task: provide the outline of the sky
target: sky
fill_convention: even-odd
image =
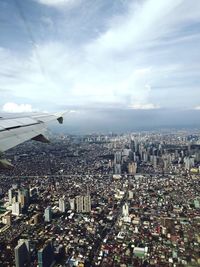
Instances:
[[[66,119],[69,126],[77,131],[81,129],[101,130],[123,129],[127,130],[169,126],[199,126],[200,102],[200,1],[192,0],[68,0],[0,0],[0,111],[7,112],[57,111],[64,110],[72,110]]]

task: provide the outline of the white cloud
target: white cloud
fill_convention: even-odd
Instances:
[[[161,108],[157,105],[155,105],[151,103],[148,103],[144,104],[134,104],[128,107],[131,109],[140,110],[146,110],[157,109]]]
[[[0,49],[1,68],[8,70],[12,77],[0,76],[1,87],[12,92],[13,97],[27,99],[34,102],[38,101],[58,105],[87,106],[104,105],[129,107],[135,109],[147,109],[158,108],[158,104],[164,107],[159,98],[162,94],[163,100],[168,107],[171,103],[166,101],[165,97],[172,97],[176,92],[177,84],[173,85],[173,80],[178,80],[176,74],[184,85],[185,70],[186,66],[192,66],[183,60],[194,59],[190,54],[191,49],[179,56],[180,50],[186,47],[181,44],[187,40],[180,40],[180,48],[177,43],[173,44],[174,38],[166,38],[181,28],[180,23],[193,16],[190,8],[190,16],[184,6],[185,0],[149,0],[145,1],[137,1],[138,5],[130,5],[129,11],[118,17],[111,18],[104,32],[99,32],[97,38],[89,39],[83,44],[75,44],[71,47],[62,41],[55,40],[41,43],[34,47],[27,57],[19,57],[4,49]],[[44,5],[59,7],[70,4],[75,4],[78,0],[36,0]],[[158,90],[153,97],[154,86],[158,88],[163,86],[176,88],[171,94],[164,89]],[[149,44],[157,46],[155,50],[151,52]],[[165,49],[161,48],[166,42],[170,45]],[[80,33],[71,28],[72,35]],[[62,26],[64,36],[65,22]],[[54,22],[46,20],[50,25]],[[199,14],[195,14],[196,21]],[[185,67],[180,71],[181,66]],[[180,100],[185,100],[183,96]],[[178,12],[180,7],[182,11]]]
[[[70,6],[75,4],[80,0],[35,0],[41,4],[54,7],[58,7],[58,8],[60,7],[67,6],[71,5]]]
[[[34,110],[30,104],[19,104],[8,102],[9,103],[5,103],[2,108],[2,110],[3,112],[14,113],[32,112],[37,111],[35,110]]]
[[[146,41],[154,40],[159,36],[165,36],[168,29],[168,23],[170,23],[170,20],[168,20],[167,15],[171,12],[183,2],[183,0],[169,0],[167,1],[149,0],[144,2],[144,4],[136,6],[135,4],[132,5],[128,14],[117,19],[111,20],[110,26],[108,30],[92,43],[87,47],[97,53],[107,53],[112,54],[117,52],[121,52],[130,47],[133,49],[136,45],[144,45]]]
[[[197,110],[200,110],[200,106],[197,106],[193,109]]]

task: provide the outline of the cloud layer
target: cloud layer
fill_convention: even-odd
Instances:
[[[9,47],[12,39],[8,32],[8,46],[0,47],[0,59],[2,63],[0,69],[0,80],[3,96],[0,100],[0,106],[7,102],[28,103],[43,109],[54,109],[62,106],[80,108],[106,108],[135,109],[182,108],[192,108],[199,105],[200,93],[200,79],[199,75],[200,67],[200,56],[199,52],[200,40],[199,26],[200,22],[200,2],[193,0],[167,0],[121,1],[108,5],[107,1],[46,0],[35,0],[31,11],[24,3],[23,8],[28,20],[32,13],[32,20],[27,22],[35,43],[30,42],[30,33],[25,32],[21,39],[17,35],[13,37],[21,45],[26,41],[26,49],[22,51]],[[66,7],[73,4],[74,9],[65,8],[57,9],[57,7]],[[19,20],[20,26],[23,22],[19,16],[14,19]],[[101,22],[94,18],[93,13],[97,18],[101,18]],[[16,110],[22,108],[22,106],[15,106]],[[50,12],[48,7],[52,7]],[[25,105],[25,109],[29,107]]]
[[[4,112],[13,113],[22,113],[26,112],[27,113],[37,111],[35,110],[34,110],[30,104],[23,104],[9,103],[5,103],[2,108],[3,113]]]
[[[60,8],[60,7],[72,5],[78,2],[78,0],[36,0],[38,3],[49,6],[56,7]]]

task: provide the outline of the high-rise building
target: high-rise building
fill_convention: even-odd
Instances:
[[[30,200],[29,190],[27,189],[19,189],[15,188],[16,187],[12,188],[14,187],[10,188],[8,192],[9,204],[12,204],[16,202],[20,203],[22,208],[24,208],[24,207],[29,205],[29,198]]]
[[[144,150],[142,157],[142,158],[144,162],[148,162],[148,153],[145,151]]]
[[[21,204],[22,208],[25,207],[27,207],[29,204],[30,198],[30,194],[28,189],[19,189],[18,192],[18,200]]]
[[[66,203],[64,198],[60,198],[59,201],[59,210],[63,213],[67,212],[66,211]]]
[[[12,204],[13,203],[13,199],[15,190],[12,188],[11,187],[8,191],[9,204]]]
[[[54,265],[54,252],[53,247],[51,241],[48,241],[47,244],[45,244],[43,248],[38,251],[38,263],[39,267],[50,267]]]
[[[85,213],[89,213],[91,210],[91,200],[90,195],[85,195],[87,196],[76,196],[75,200],[76,204],[76,212]]]
[[[125,203],[122,208],[122,218],[124,222],[126,222],[130,223],[131,222],[131,218],[129,216],[129,207],[127,203]]]
[[[184,160],[185,166],[185,170],[190,170],[194,165],[194,158],[192,157],[185,157]]]
[[[51,207],[47,207],[44,212],[44,218],[45,222],[50,222],[52,219],[52,212]]]
[[[139,144],[138,140],[135,139],[134,141],[135,147],[135,152],[138,152],[139,148]]]
[[[131,140],[130,147],[133,152],[135,152],[135,144],[134,140]]]
[[[122,208],[122,214],[124,217],[129,216],[129,208],[127,203],[125,203]]]
[[[28,240],[19,240],[17,245],[14,250],[15,252],[15,263],[16,267],[19,267],[30,266],[30,252],[29,254],[30,249],[30,245]]]
[[[128,170],[129,174],[134,175],[136,174],[137,170],[137,163],[136,162],[132,162],[128,164]]]
[[[70,197],[68,201],[69,201],[70,208],[71,210],[75,210],[75,199],[74,198],[70,199]]]
[[[122,157],[122,152],[120,151],[116,151],[114,157],[114,174],[121,174],[122,170],[121,171]]]
[[[153,166],[155,170],[157,167],[157,156],[154,155],[153,158]]]
[[[17,202],[16,202],[12,204],[12,214],[18,216],[21,214],[21,203]]]
[[[121,174],[121,164],[117,164],[119,163],[115,164],[114,165],[114,174]]]
[[[122,152],[121,151],[117,151],[115,154],[114,159],[114,163],[117,164],[121,164],[122,158]]]
[[[128,193],[128,199],[133,199],[133,191],[129,190]]]

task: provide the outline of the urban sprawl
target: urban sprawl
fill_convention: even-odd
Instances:
[[[82,267],[97,266],[112,267],[163,267],[200,266],[200,133],[183,131],[166,132],[146,132],[117,135],[113,134],[103,135],[95,134],[80,136],[66,135],[58,136],[52,136],[50,145],[32,141],[28,142],[8,151],[5,156],[15,166],[11,169],[0,169],[0,266],[30,267],[34,266],[45,267],[55,266]]]

